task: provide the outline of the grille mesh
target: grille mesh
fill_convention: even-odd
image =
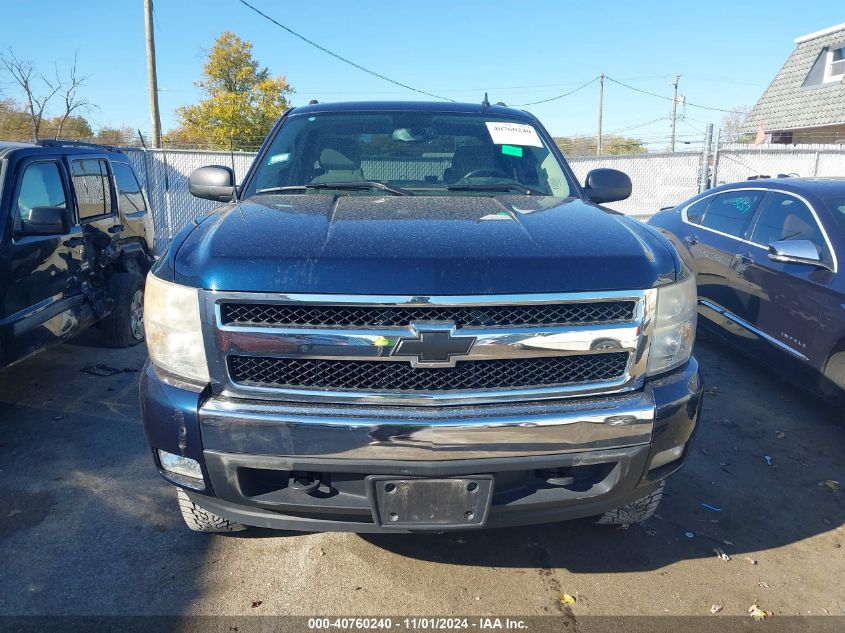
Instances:
[[[298,305],[254,303],[225,303],[220,307],[223,324],[258,325],[296,327],[381,327],[406,326],[415,321],[449,321],[461,326],[477,327],[551,325],[627,321],[634,318],[635,301],[594,301],[586,302],[526,305],[449,306],[425,306],[417,307]]]
[[[556,386],[605,380],[623,376],[628,360],[629,352],[611,352],[607,353],[544,358],[508,359],[458,362],[454,368],[413,368],[409,363],[386,361],[344,361],[309,359],[292,359],[245,356],[229,356],[228,361],[230,376],[236,383],[302,389],[388,391],[449,391]]]

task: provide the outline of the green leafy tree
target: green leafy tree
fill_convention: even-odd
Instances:
[[[228,149],[231,143],[235,149],[254,149],[276,121],[289,106],[287,97],[294,92],[284,76],[271,77],[269,69],[261,66],[253,56],[251,43],[242,39],[227,30],[218,37],[208,55],[203,68],[203,79],[194,84],[205,92],[205,97],[197,104],[178,108],[176,112],[180,127],[168,135],[171,141],[195,142],[201,138],[207,146]]]

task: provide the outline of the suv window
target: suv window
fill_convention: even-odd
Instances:
[[[21,229],[21,222],[29,219],[31,209],[37,207],[66,207],[66,195],[59,167],[55,161],[32,163],[25,167],[22,177],[16,207],[16,212],[14,220],[16,232]]]
[[[97,159],[72,160],[72,172],[71,177],[76,194],[79,211],[79,221],[98,216],[112,213],[111,185],[105,160]]]
[[[754,190],[746,190],[744,191],[731,191],[720,194],[711,201],[703,217],[702,226],[736,237],[742,237],[754,213],[755,208],[765,192]]]
[[[112,166],[117,192],[117,196],[118,210],[124,214],[133,213],[146,210],[146,206],[140,185],[132,168],[127,163],[112,162]]]
[[[828,250],[822,233],[816,220],[808,206],[800,200],[788,194],[777,192],[769,192],[761,205],[761,209],[750,239],[754,242],[765,246],[776,241],[796,239],[809,240],[815,244],[824,257]]]

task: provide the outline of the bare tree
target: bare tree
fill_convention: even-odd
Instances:
[[[78,76],[77,71],[77,61],[78,51],[74,53],[73,62],[68,75],[68,79],[63,82],[59,79],[58,70],[56,70],[56,80],[61,87],[64,100],[64,112],[59,119],[55,137],[57,139],[61,137],[64,126],[69,117],[76,111],[81,109],[90,108],[93,104],[77,96],[77,91],[82,86],[88,77]]]
[[[12,50],[8,49],[6,54],[0,55],[0,62],[24,92],[26,100],[25,106],[28,114],[33,141],[37,140],[46,108],[48,103],[61,89],[61,84],[58,80],[50,81],[43,75],[37,73],[32,61],[17,58]]]
[[[721,125],[721,138],[728,143],[736,143],[747,142],[751,135],[742,132],[745,119],[751,108],[745,104],[731,108],[731,111],[723,115]]]

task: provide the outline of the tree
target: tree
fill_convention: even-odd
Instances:
[[[38,140],[43,119],[47,105],[62,86],[58,83],[47,79],[44,75],[37,73],[34,64],[30,61],[17,58],[12,50],[8,49],[7,53],[0,57],[0,62],[18,85],[24,93],[28,113],[32,140]]]
[[[289,107],[287,97],[294,92],[284,76],[271,77],[269,69],[261,66],[252,54],[252,44],[227,31],[218,37],[208,55],[203,68],[203,79],[194,84],[205,92],[205,97],[198,104],[177,108],[179,127],[168,135],[171,139],[202,139],[206,145],[218,148],[254,149],[266,135],[275,122]]]
[[[55,138],[59,139],[62,135],[66,124],[75,111],[91,107],[92,104],[78,97],[77,92],[80,87],[84,85],[86,77],[81,77],[77,75],[77,53],[75,53],[72,65],[69,71],[68,79],[61,84],[64,104],[64,113],[59,117],[59,121],[56,132]]]
[[[609,155],[632,154],[641,154],[646,153],[647,149],[639,139],[613,135],[602,135],[602,153]],[[597,151],[597,136],[576,136],[574,137],[558,137],[554,139],[556,143],[563,153],[568,156],[595,156]]]
[[[25,106],[22,110],[16,110],[16,121],[22,113],[27,123],[29,139],[35,140],[48,135],[57,138],[69,132],[75,137],[90,136],[91,128],[87,121],[76,113],[92,105],[79,96],[78,91],[84,84],[86,78],[78,75],[76,54],[67,79],[63,80],[59,74],[58,66],[55,67],[55,78],[49,79],[38,71],[32,61],[18,58],[10,48],[5,54],[0,55],[0,68],[4,68],[23,92]],[[64,110],[62,115],[51,118],[47,117],[48,105],[57,94],[61,94],[64,102]],[[17,133],[14,137],[22,139],[23,135]]]
[[[721,127],[721,140],[730,143],[752,143],[754,135],[750,133],[743,133],[742,130],[746,118],[751,108],[746,105],[742,105],[731,108],[732,112],[725,113],[722,118]]]

